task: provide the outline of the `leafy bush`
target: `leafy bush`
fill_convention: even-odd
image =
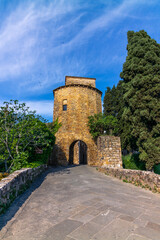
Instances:
[[[13,172],[20,169],[25,167],[27,165],[28,161],[27,162],[28,158],[28,152],[20,152],[14,159],[14,163],[11,169],[11,172]]]
[[[43,149],[43,153],[41,154],[37,154],[35,151],[35,149],[32,149],[32,151],[30,153],[28,161],[28,164],[36,162],[41,162],[41,164],[46,164],[50,155],[52,148],[45,148],[47,149]]]
[[[154,167],[154,173],[159,174],[160,174],[160,164],[156,165]]]
[[[145,165],[145,163],[139,160],[139,154],[134,154],[130,155],[122,156],[123,166],[123,168],[128,169],[142,170],[146,170]]]
[[[36,162],[31,162],[26,164],[24,167],[27,168],[35,168],[41,165],[46,164],[42,161],[34,161]]]
[[[118,127],[117,129],[118,124],[118,120],[114,116],[110,115],[109,116],[105,116],[101,113],[97,114],[95,114],[92,116],[87,117],[89,118],[88,124],[92,137],[96,139],[98,136],[106,134],[109,135],[116,135],[117,133]]]
[[[36,159],[42,161],[48,160],[48,157],[52,149],[55,142],[55,134],[58,130],[61,125],[58,123],[58,119],[53,123],[47,125],[45,119],[38,115],[36,115],[35,111],[30,111],[28,106],[24,103],[20,104],[17,100],[10,100],[10,102],[4,102],[4,106],[0,107],[0,163],[3,169],[5,167],[5,172],[12,172],[26,166],[28,162],[32,162]],[[43,155],[35,154],[35,149],[39,149],[43,151]]]

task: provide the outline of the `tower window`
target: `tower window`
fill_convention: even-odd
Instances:
[[[63,100],[63,111],[67,111],[67,100],[65,100],[67,99]]]
[[[63,111],[67,111],[67,105],[63,105]]]

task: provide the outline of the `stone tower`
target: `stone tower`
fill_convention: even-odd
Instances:
[[[65,85],[57,88],[53,90],[54,96],[54,109],[53,122],[58,116],[59,122],[63,123],[56,136],[56,141],[55,148],[53,153],[53,157],[54,157],[52,161],[62,165],[67,165],[68,163],[75,164],[86,163],[90,165],[96,165],[97,157],[97,146],[92,138],[91,134],[89,133],[88,122],[88,116],[96,114],[102,112],[102,107],[101,98],[102,92],[95,87],[95,83],[96,79],[94,78],[72,77],[66,76],[65,81]]]

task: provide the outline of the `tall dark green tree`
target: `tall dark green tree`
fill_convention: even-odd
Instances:
[[[106,89],[103,103],[103,109],[104,107],[103,112],[105,116],[113,114],[112,113],[112,107],[113,109],[112,100],[112,95],[111,88],[109,87],[107,87],[107,91]]]
[[[126,61],[123,66],[123,70],[120,75],[123,80],[123,84],[122,84],[124,93],[123,100],[124,98],[123,120],[129,128],[129,134],[135,139],[140,152],[140,159],[146,162],[146,169],[152,169],[154,165],[160,163],[160,45],[155,40],[151,39],[146,32],[143,30],[138,32],[130,31],[128,33],[128,44],[127,46],[128,54],[126,58]]]
[[[122,120],[122,116],[124,109],[123,90],[123,82],[121,79],[116,87],[114,85],[112,89],[108,87],[105,93],[103,107],[105,117],[111,115],[117,118],[118,122],[117,134],[121,137],[121,139],[122,149],[126,149],[130,151],[130,150],[134,148],[132,145],[133,145],[133,142],[131,138],[130,130],[130,126],[126,124],[126,123],[123,118]]]

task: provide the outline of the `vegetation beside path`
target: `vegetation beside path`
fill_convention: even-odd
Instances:
[[[0,172],[10,173],[14,171],[22,168],[26,168],[31,167],[33,168],[46,163],[50,154],[52,149],[55,142],[55,134],[58,130],[60,126],[58,119],[53,123],[47,123],[45,119],[38,115],[37,115],[35,111],[30,111],[29,107],[27,107],[25,103],[20,103],[16,100],[11,100],[8,102],[4,102],[3,106],[0,107]]]

